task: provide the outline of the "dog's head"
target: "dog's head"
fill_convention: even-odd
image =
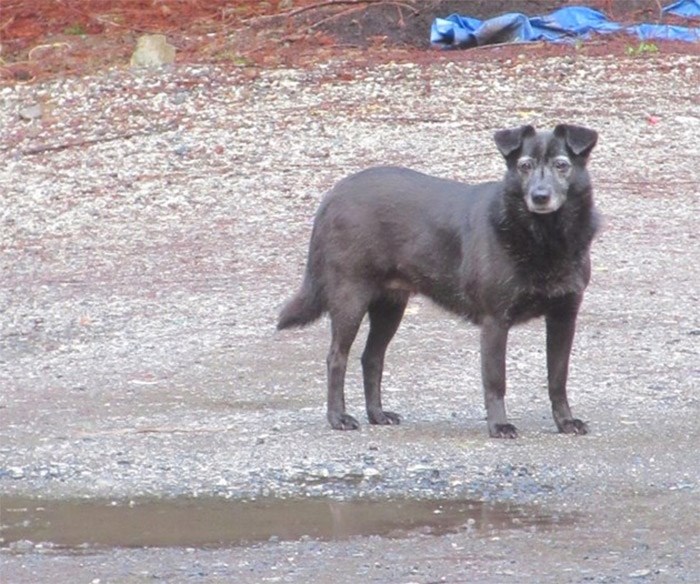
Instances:
[[[497,146],[504,157],[508,168],[507,180],[518,184],[528,210],[534,213],[545,214],[554,212],[561,208],[568,196],[587,189],[589,184],[586,168],[588,157],[597,142],[597,132],[580,126],[561,124],[556,126],[552,132],[536,132],[533,126],[528,125],[496,132],[494,138]]]

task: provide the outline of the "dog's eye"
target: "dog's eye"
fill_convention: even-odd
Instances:
[[[567,161],[563,159],[558,159],[554,161],[554,167],[560,172],[565,172],[570,168],[571,164]]]
[[[528,159],[523,159],[525,160],[520,160],[518,163],[518,169],[519,171],[524,173],[528,173],[532,171],[534,167],[534,165],[533,161]]]

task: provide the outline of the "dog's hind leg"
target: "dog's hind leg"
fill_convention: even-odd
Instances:
[[[505,363],[508,327],[490,317],[485,319],[481,331],[481,362],[482,378],[487,416],[488,431],[491,437],[502,438],[517,438],[517,430],[512,424],[508,423],[505,406],[506,378],[506,367]]]
[[[548,385],[553,417],[559,431],[568,434],[588,434],[588,428],[586,423],[573,417],[568,401],[566,388],[568,373],[569,358],[573,342],[578,302],[546,315]]]
[[[364,316],[367,311],[368,301],[364,296],[348,289],[342,293],[339,289],[334,296],[336,301],[329,311],[331,322],[331,344],[327,359],[327,380],[328,384],[327,407],[327,418],[332,428],[340,430],[354,430],[359,428],[359,422],[345,411],[345,402],[344,387],[346,370],[349,351]]]
[[[408,301],[409,293],[396,293],[392,298],[382,298],[372,303],[369,308],[369,318],[370,328],[365,348],[361,359],[363,371],[364,388],[367,413],[370,423],[390,425],[400,423],[400,416],[395,413],[383,410],[381,400],[381,382],[385,355],[387,347],[397,330],[403,316]]]

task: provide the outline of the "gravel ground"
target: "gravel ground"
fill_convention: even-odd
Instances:
[[[0,493],[50,499],[202,496],[355,499],[471,499],[552,513],[576,513],[577,520],[543,529],[483,529],[433,536],[417,533],[402,539],[363,537],[340,541],[294,540],[227,548],[97,549],[78,555],[31,543],[11,544],[1,554],[7,582],[276,581],[319,581],[462,582],[697,582],[700,578],[700,462],[697,458],[700,312],[697,220],[700,207],[700,58],[692,55],[593,58],[579,55],[472,62],[457,53],[453,63],[380,65],[351,71],[339,61],[309,69],[255,71],[192,65],[156,72],[112,71],[99,76],[0,89],[2,144],[0,230]],[[326,427],[324,398],[327,323],[280,334],[273,329],[278,308],[300,282],[313,213],[324,190],[347,173],[376,164],[399,164],[467,182],[497,179],[504,171],[491,136],[496,129],[529,122],[544,128],[565,121],[591,126],[601,133],[590,166],[606,227],[593,246],[594,274],[580,319],[569,384],[575,413],[590,423],[592,435],[576,438],[555,434],[546,394],[542,322],[514,329],[509,350],[509,411],[522,436],[516,441],[491,440],[486,431],[478,370],[478,333],[420,298],[413,300],[388,357],[384,404],[403,415],[404,425],[341,433]],[[355,357],[348,378],[349,412],[363,414],[359,366]]]

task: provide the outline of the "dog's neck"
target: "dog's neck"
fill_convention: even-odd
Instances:
[[[581,193],[570,193],[565,204],[557,211],[546,214],[537,214],[529,211],[521,194],[504,190],[504,196],[495,202],[492,210],[491,219],[497,235],[508,254],[516,264],[527,268],[527,277],[531,280],[533,288],[548,288],[561,280],[569,280],[572,272],[578,272],[587,259],[590,246],[598,227],[598,218],[593,203],[591,191],[587,190]]]

